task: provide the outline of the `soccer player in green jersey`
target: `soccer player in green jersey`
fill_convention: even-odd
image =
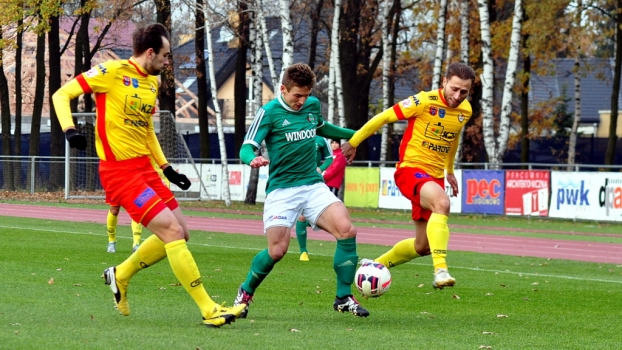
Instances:
[[[324,121],[319,100],[310,95],[315,83],[315,75],[308,65],[297,63],[287,68],[284,73],[279,96],[259,109],[248,131],[240,152],[240,160],[254,168],[269,165],[269,176],[267,184],[263,218],[268,247],[253,258],[246,280],[239,287],[234,306],[247,305],[240,317],[246,317],[249,305],[257,288],[286,253],[290,242],[290,230],[299,216],[303,215],[314,229],[322,229],[333,235],[337,242],[333,263],[337,281],[336,296],[333,306],[334,310],[364,317],[370,314],[352,295],[351,288],[357,267],[356,232],[346,208],[338,198],[332,194],[317,171],[315,140],[316,134],[330,139],[349,139],[355,131],[338,127]],[[263,140],[266,144],[270,161],[260,156],[255,156],[254,151],[259,148]]]
[[[333,156],[331,147],[328,140],[326,138],[319,136],[315,136],[317,172],[321,174],[333,163]],[[296,235],[300,250],[300,261],[309,261],[308,251],[306,246],[307,238],[307,227],[310,226],[309,222],[301,215],[297,220],[295,229]]]

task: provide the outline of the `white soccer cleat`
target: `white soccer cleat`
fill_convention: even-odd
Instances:
[[[109,242],[107,248],[107,252],[110,253],[116,253],[116,242]]]
[[[445,287],[452,287],[455,285],[456,281],[448,272],[446,269],[438,268],[434,274],[433,286],[436,290],[436,288],[442,289]]]
[[[371,263],[375,261],[373,259],[363,258],[359,261],[359,265],[363,266],[364,265],[368,263]]]

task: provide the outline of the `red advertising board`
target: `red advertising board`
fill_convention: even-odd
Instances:
[[[505,215],[515,215],[548,216],[548,208],[550,185],[550,171],[546,170],[506,170],[505,189]]]

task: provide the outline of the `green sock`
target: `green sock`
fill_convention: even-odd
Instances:
[[[242,284],[242,288],[247,292],[254,295],[256,289],[267,276],[273,268],[276,263],[270,256],[267,248],[257,254],[252,261],[251,268],[247,276],[246,281]]]
[[[337,290],[336,295],[339,299],[352,294],[351,288],[357,268],[358,256],[356,250],[356,237],[341,240],[337,240],[337,245],[334,257],[334,267],[337,277]]]
[[[307,229],[308,223],[305,219],[305,221],[297,221],[296,224],[296,235],[300,249],[300,253],[302,254],[304,252],[308,252],[306,242],[307,244]]]

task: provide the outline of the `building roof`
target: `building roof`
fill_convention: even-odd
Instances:
[[[231,47],[230,43],[235,37],[228,25],[223,25],[211,30],[211,35],[213,50],[215,76],[218,88],[234,73],[237,56],[237,47]],[[197,89],[195,67],[194,38],[179,46],[173,50],[175,63],[175,76],[181,82],[185,82],[186,87],[196,95]],[[266,22],[272,56],[276,72],[280,73],[282,62],[283,42],[280,21],[280,17],[267,17]],[[308,62],[310,33],[309,26],[305,19],[294,22],[294,62]],[[327,37],[325,32],[319,32],[318,39],[317,56],[321,64],[327,49]],[[272,89],[268,60],[264,51],[263,58],[263,80]],[[209,56],[206,40],[205,47],[205,59]],[[250,62],[250,48],[247,55]]]
[[[613,78],[613,66],[611,60],[605,59],[588,58],[580,60],[582,76],[580,84],[581,102],[581,123],[600,123],[599,110],[610,110]],[[567,106],[568,113],[574,113],[574,76],[573,71],[574,59],[554,59],[555,71],[550,75],[532,75],[530,83],[531,87],[529,95],[531,106],[565,96],[568,101]],[[620,94],[618,108],[622,108],[622,94]]]

